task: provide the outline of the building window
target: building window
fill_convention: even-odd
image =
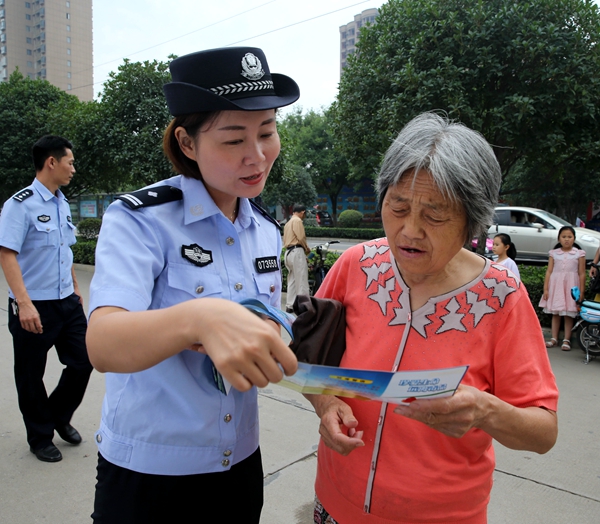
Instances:
[[[26,26],[26,32],[31,32],[31,26]]]
[[[0,42],[5,43],[6,41],[6,34],[2,33],[1,35],[0,33]]]
[[[66,19],[70,19],[70,13],[67,12],[66,15]]]
[[[71,38],[69,35],[67,38],[67,43],[71,43]]]
[[[32,44],[32,38],[28,37],[26,37],[26,43],[28,44]]]
[[[31,49],[27,49],[27,55],[32,55],[32,51]]]
[[[25,2],[25,6],[28,10],[29,9],[31,8],[31,3],[29,2]]]
[[[69,60],[67,60],[67,66],[70,67],[71,67],[71,61]]]
[[[69,78],[70,80],[71,76],[71,72],[67,72],[67,78]]]
[[[71,55],[71,49],[69,48],[67,48],[67,55]]]
[[[66,3],[66,7],[69,8],[70,8],[70,1],[67,0]]]
[[[29,14],[25,14],[26,21],[27,20],[31,20],[31,15]]]
[[[71,26],[69,25],[66,26],[67,32],[70,32],[71,30]]]
[[[71,90],[72,89],[72,85],[71,84],[67,84],[67,90]]]
[[[33,62],[31,61],[27,61],[27,67],[33,68]]]

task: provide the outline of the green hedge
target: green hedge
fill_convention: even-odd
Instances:
[[[305,227],[305,230],[307,237],[323,237],[341,239],[348,239],[369,240],[384,237],[385,234],[383,229],[368,229],[362,228],[352,229],[336,227]]]
[[[84,239],[88,240],[92,240],[97,239],[99,234],[102,222],[100,218],[87,218],[80,221],[77,225],[77,229],[78,235]]]
[[[78,264],[95,265],[95,252],[97,241],[95,240],[81,240],[72,246],[74,262]]]

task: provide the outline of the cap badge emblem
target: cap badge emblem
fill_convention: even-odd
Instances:
[[[260,61],[254,54],[250,53],[246,53],[241,62],[242,68],[241,75],[250,80],[258,80],[263,77],[265,73],[263,69]]]

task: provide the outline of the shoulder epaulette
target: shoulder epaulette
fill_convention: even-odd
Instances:
[[[14,195],[13,198],[19,202],[22,202],[33,195],[34,194],[32,189],[23,189],[23,190]]]
[[[121,195],[115,198],[123,201],[126,204],[132,209],[138,209],[144,207],[153,206],[183,199],[183,195],[182,191],[176,187],[164,185],[149,188],[145,188],[134,192]]]
[[[256,211],[257,211],[264,217],[269,221],[273,223],[277,227],[280,232],[282,231],[281,225],[272,217],[266,209],[261,206],[251,199],[249,199],[250,204],[253,206]]]

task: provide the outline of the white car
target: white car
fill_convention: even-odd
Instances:
[[[592,261],[600,243],[600,232],[584,228],[574,226],[557,216],[540,209],[526,207],[506,206],[500,206],[495,208],[494,224],[488,229],[488,237],[492,238],[499,233],[506,233],[510,236],[517,250],[517,261],[537,261],[548,262],[548,253],[558,242],[558,232],[562,226],[572,226],[576,233],[576,242],[586,253],[586,261]]]

